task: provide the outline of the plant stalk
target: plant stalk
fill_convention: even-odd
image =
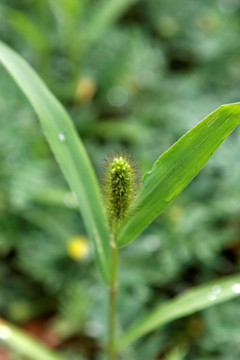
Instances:
[[[107,350],[108,360],[116,360],[117,358],[117,354],[115,349],[116,329],[116,308],[117,302],[118,280],[118,250],[116,244],[116,242],[115,231],[112,238],[111,248],[112,254],[112,266],[111,283],[109,289],[109,301],[108,324],[108,337]]]

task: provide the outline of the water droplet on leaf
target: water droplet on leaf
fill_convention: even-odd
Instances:
[[[232,288],[232,291],[236,293],[240,293],[240,283],[235,283]]]
[[[65,141],[65,137],[64,133],[60,133],[59,132],[58,137],[60,141]]]
[[[222,292],[222,288],[218,285],[214,285],[212,289],[212,292],[216,295],[218,295]]]
[[[11,336],[11,331],[8,326],[7,326],[3,324],[1,325],[0,323],[0,339],[4,340],[8,338],[9,338],[10,334]]]
[[[207,296],[208,300],[211,301],[215,301],[217,297],[216,294],[212,293],[214,292],[209,292]]]

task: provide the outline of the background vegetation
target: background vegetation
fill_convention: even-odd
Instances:
[[[0,0],[0,37],[28,60],[69,111],[88,151],[95,168],[101,177],[103,160],[107,153],[116,147],[129,149],[137,159],[142,172],[146,172],[163,151],[207,114],[223,103],[239,101],[240,61],[240,4],[238,0],[199,1],[129,0],[99,1],[95,0]],[[4,69],[0,67],[0,167],[0,314],[68,355],[70,360],[79,359],[100,360],[102,342],[105,336],[106,295],[94,264],[89,243],[76,207],[74,196],[70,192],[48,146],[33,112],[28,103]],[[197,178],[137,240],[121,252],[120,275],[119,317],[123,327],[161,300],[169,298],[190,287],[239,271],[240,257],[239,233],[240,193],[239,129],[237,129],[217,152]],[[140,340],[135,348],[125,355],[128,360],[163,359],[173,350],[172,359],[200,360],[204,359],[237,360],[240,355],[239,328],[239,309],[240,299],[236,299],[172,323]],[[0,346],[0,360],[21,359]],[[175,353],[176,346],[186,350]]]

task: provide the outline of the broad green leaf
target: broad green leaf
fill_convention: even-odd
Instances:
[[[4,343],[20,354],[30,359],[35,360],[66,360],[65,358],[59,355],[42,344],[21,330],[5,321],[0,318],[0,342]]]
[[[208,116],[192,129],[188,132],[157,160],[151,171],[144,175],[141,190],[135,205],[135,210],[133,209],[129,216],[120,226],[117,235],[119,247],[123,246],[136,238],[160,213],[186,186],[198,173],[223,141],[233,130],[240,122],[240,103],[224,105],[219,108]]]
[[[29,65],[18,55],[12,50],[0,41],[0,60],[30,101],[40,120],[43,130],[67,181],[78,201],[82,216],[90,237],[93,241],[96,258],[99,269],[105,282],[108,283],[110,275],[110,243],[106,220],[102,204],[96,177],[84,147],[78,136],[74,127],[69,117],[64,109]]]
[[[149,332],[164,325],[169,322],[193,313],[210,307],[236,297],[240,295],[240,275],[235,275],[227,278],[197,287],[182,294],[174,299],[172,299],[161,304],[153,310],[144,318],[134,325],[128,330],[125,333],[120,339],[117,344],[117,349],[120,350],[124,348],[132,342]]]

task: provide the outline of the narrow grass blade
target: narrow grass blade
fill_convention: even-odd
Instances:
[[[174,199],[199,172],[222,142],[233,130],[240,122],[240,103],[224,105],[219,108],[208,116],[176,142],[173,146],[160,157],[154,165],[151,171],[144,176],[141,190],[136,204],[136,208],[121,225],[117,235],[119,247],[123,246],[131,241],[143,231],[159,214],[168,204],[172,200]]]
[[[119,17],[131,6],[139,0],[116,0],[112,1],[104,0],[98,4],[94,5],[93,13],[86,26],[84,30],[84,36],[85,42],[87,47],[92,46],[106,31],[112,24],[116,22]]]
[[[110,244],[106,221],[102,205],[96,177],[91,165],[84,147],[79,138],[68,115],[62,106],[47,88],[38,76],[26,62],[12,50],[0,41],[0,60],[19,86],[33,106],[39,118],[46,137],[67,180],[78,201],[82,216],[91,239],[93,240],[97,263],[104,280],[108,283],[110,271]]]
[[[169,322],[191,314],[197,311],[199,311],[221,303],[233,298],[240,296],[240,275],[234,275],[236,276],[231,276],[222,280],[213,282],[209,284],[202,285],[186,292],[174,299],[165,302],[159,305],[144,318],[129,329],[122,337],[117,344],[117,349],[120,350],[124,348],[131,343],[140,337],[153,330],[164,325]]]
[[[0,318],[0,342],[2,342],[20,354],[27,357],[28,359],[37,360],[66,360],[66,359],[52,350],[51,350],[21,330],[5,321]]]

